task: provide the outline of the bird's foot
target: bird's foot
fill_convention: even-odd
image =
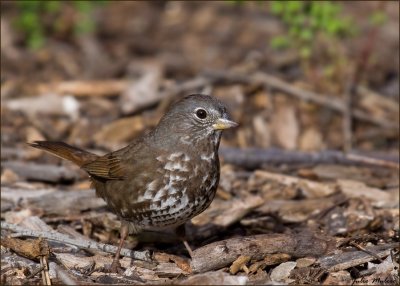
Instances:
[[[112,273],[123,274],[124,272],[124,270],[121,265],[119,261],[114,259],[112,263],[112,264],[107,267],[106,266],[105,272]]]
[[[182,241],[186,249],[187,250],[190,257],[193,258],[193,251],[192,249],[186,240],[184,240]]]

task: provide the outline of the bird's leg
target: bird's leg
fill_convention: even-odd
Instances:
[[[183,243],[191,258],[193,257],[193,252],[191,248],[186,239],[186,231],[185,224],[183,224],[179,226],[175,229],[175,232],[179,238]]]
[[[111,272],[116,273],[121,267],[119,260],[120,258],[120,252],[125,241],[129,233],[129,225],[127,222],[121,221],[120,234],[120,239],[117,251],[111,265]]]

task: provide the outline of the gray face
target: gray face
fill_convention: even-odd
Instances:
[[[215,140],[215,137],[220,137],[221,130],[236,126],[237,124],[230,120],[225,107],[216,99],[207,95],[196,94],[188,96],[174,104],[168,112],[164,115],[156,129],[157,136],[162,137],[166,140],[166,136],[178,139],[184,143],[195,143],[199,141],[212,139]],[[168,134],[163,133],[168,132]]]

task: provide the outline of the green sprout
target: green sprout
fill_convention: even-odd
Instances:
[[[26,43],[29,48],[34,50],[42,48],[46,41],[46,37],[61,31],[65,23],[62,23],[62,17],[59,17],[62,13],[64,6],[71,5],[77,14],[76,19],[73,24],[73,29],[75,35],[93,32],[95,28],[95,24],[91,16],[93,10],[98,6],[106,2],[107,1],[48,1],[26,0],[15,1],[19,13],[15,23],[17,28],[25,34],[26,38]],[[43,20],[47,18],[55,19],[50,25]]]
[[[354,27],[349,19],[341,16],[341,5],[330,1],[272,1],[270,6],[271,12],[282,20],[287,26],[288,30],[288,34],[278,36],[272,39],[271,44],[272,48],[278,49],[287,48],[292,48],[297,47],[301,57],[306,59],[310,57],[315,39],[319,34],[323,34],[333,39],[337,39],[352,35],[355,33]]]

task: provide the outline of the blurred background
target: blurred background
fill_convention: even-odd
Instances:
[[[94,1],[1,1],[1,212],[2,234],[7,234],[3,223],[44,232],[55,231],[80,239],[117,245],[120,222],[116,216],[106,210],[104,200],[96,198],[87,174],[72,164],[25,145],[35,140],[51,140],[62,141],[101,154],[126,146],[131,140],[154,127],[171,103],[186,95],[199,92],[213,95],[225,103],[239,127],[225,132],[221,144],[221,179],[215,198],[209,208],[186,224],[186,231],[191,248],[200,249],[220,240],[261,234],[279,244],[274,255],[265,254],[260,260],[226,261],[217,267],[207,261],[204,277],[191,276],[187,252],[174,236],[156,234],[128,239],[126,248],[149,249],[155,252],[151,266],[137,261],[127,261],[125,276],[151,283],[217,285],[241,284],[247,279],[254,284],[354,284],[359,277],[371,285],[378,281],[398,281],[399,235],[399,1]],[[67,272],[83,285],[133,283],[104,273],[104,267],[112,258],[102,253],[89,257],[87,252],[69,246],[53,248],[58,265],[74,270]],[[15,248],[23,243],[19,240],[12,245],[2,247],[2,284],[44,284],[36,274],[40,264],[24,259]],[[335,246],[333,260],[324,241],[322,247],[308,234],[316,232],[342,244]],[[312,257],[302,261],[302,248],[290,243],[303,237]],[[272,237],[288,238],[287,248],[296,250],[289,255],[282,253],[281,240]],[[78,284],[57,280],[52,270],[51,279],[57,284]],[[206,272],[224,267],[224,272]],[[192,262],[206,257],[198,255]],[[355,256],[346,255],[353,250]]]
[[[292,150],[316,151],[326,149],[349,150],[354,149],[398,152],[399,86],[399,1],[321,1],[263,2],[253,1],[187,2],[173,1],[125,2],[103,1],[1,1],[1,63],[2,145],[12,147],[34,139],[63,140],[80,146],[110,150],[120,147],[155,124],[170,103],[180,96],[196,92],[211,93],[226,103],[240,127],[224,137],[223,145],[242,147],[276,147]]]

